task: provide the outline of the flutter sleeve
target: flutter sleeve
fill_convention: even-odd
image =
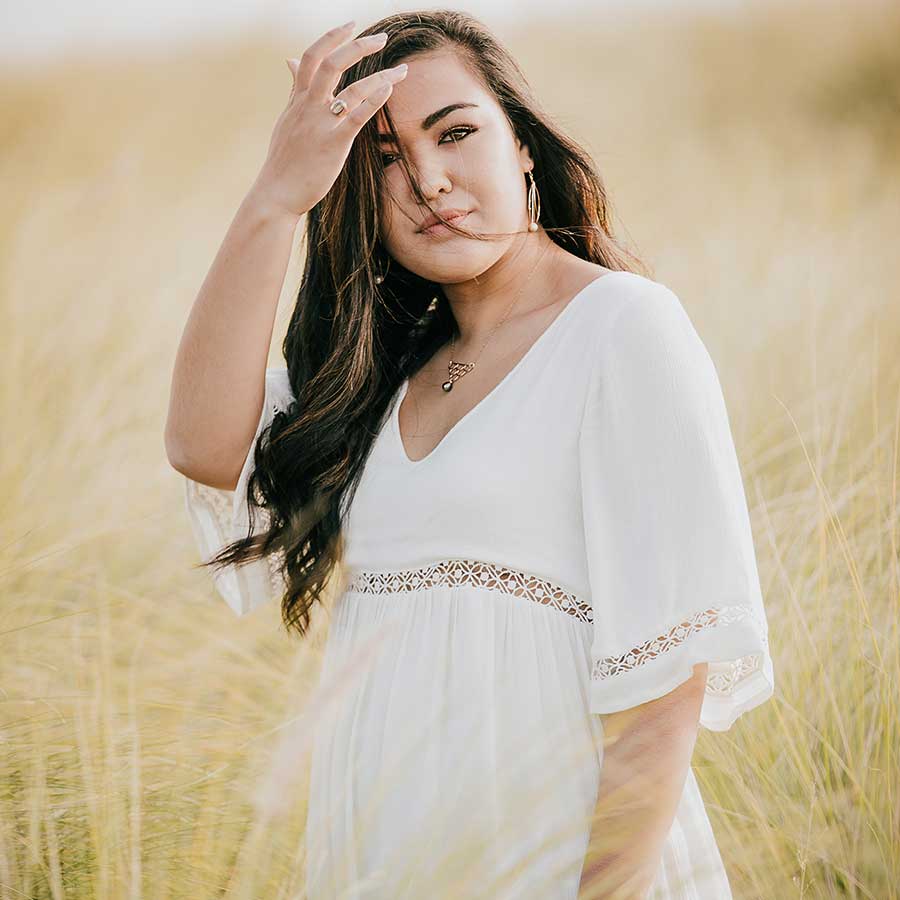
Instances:
[[[768,642],[768,631],[743,484],[718,375],[707,350],[675,292],[653,280],[627,298],[597,342],[579,440],[584,531],[594,622],[591,656],[590,708],[593,713],[613,713],[663,696],[688,679],[696,663],[710,664],[699,724],[713,731],[727,731],[739,716],[771,697],[775,686]]]
[[[255,436],[243,465],[234,491],[217,489],[184,477],[184,497],[191,528],[203,562],[208,561],[226,545],[247,535],[250,525],[246,496],[249,479],[253,471],[256,441],[263,430],[271,424],[276,413],[285,410],[294,399],[286,368],[270,368],[266,370],[264,403]],[[284,585],[276,559],[271,555],[239,566],[227,566],[219,570],[209,569],[218,592],[238,616],[242,616],[275,597],[283,597]],[[260,533],[267,525],[267,516],[264,509],[254,509],[254,533]]]

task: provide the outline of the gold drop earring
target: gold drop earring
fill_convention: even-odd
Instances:
[[[530,232],[534,232],[538,230],[538,221],[540,217],[540,196],[537,189],[532,171],[528,170],[527,174],[530,180],[528,191],[527,199],[530,223],[528,227]]]

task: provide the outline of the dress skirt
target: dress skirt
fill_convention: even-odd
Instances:
[[[498,590],[466,585],[439,584],[399,591],[371,579],[365,590],[348,590],[334,601],[320,684],[333,700],[317,724],[307,825],[307,890],[310,900],[447,897],[504,900],[576,900],[598,790],[603,751],[601,719],[588,711],[592,628],[575,613]],[[693,773],[689,770],[680,803],[649,898],[730,898],[728,882]]]

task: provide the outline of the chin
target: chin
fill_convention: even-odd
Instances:
[[[430,259],[427,263],[410,269],[424,279],[442,284],[453,284],[464,283],[480,276],[490,267],[490,262],[486,263],[482,260],[461,260],[457,252],[452,259],[448,258],[446,266],[437,264],[434,258]]]
[[[443,245],[438,241],[424,255],[419,247],[417,253],[408,257],[408,262],[402,262],[406,268],[425,279],[441,283],[460,283],[478,277],[491,268],[503,255],[503,248],[495,242],[493,243],[459,240]]]

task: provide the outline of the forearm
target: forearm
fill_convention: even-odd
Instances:
[[[228,472],[239,464],[256,428],[263,397],[265,371],[278,301],[289,261],[297,220],[267,204],[263,196],[251,189],[235,215],[191,309],[176,356],[166,428],[166,450],[173,464],[207,460],[211,472]]]
[[[664,845],[675,817],[689,767],[696,738],[699,709],[705,684],[707,665],[696,668],[693,677],[667,696],[631,709],[603,717],[603,756],[599,789],[581,881],[579,900],[637,900],[644,898],[659,868]]]

